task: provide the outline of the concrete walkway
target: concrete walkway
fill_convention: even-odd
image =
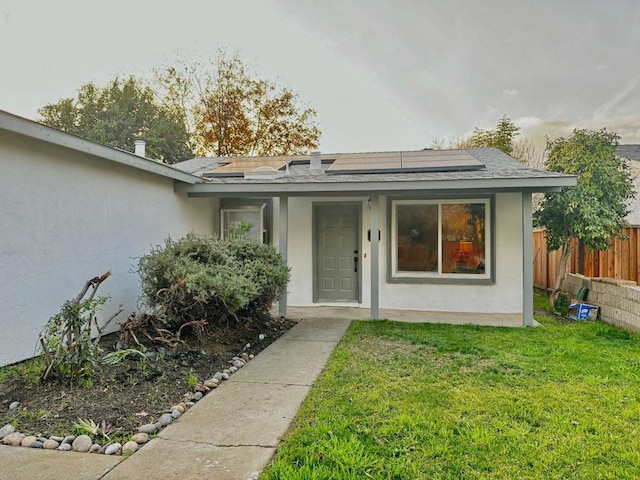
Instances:
[[[167,427],[155,438],[128,459],[102,455],[36,450],[25,448],[0,446],[0,480],[49,480],[53,478],[119,480],[134,480],[172,478],[183,480],[199,479],[218,480],[241,480],[254,479],[272,457],[279,442],[289,426],[304,399],[349,325],[349,319],[303,319],[302,320],[219,387],[206,396],[190,409],[175,423]]]

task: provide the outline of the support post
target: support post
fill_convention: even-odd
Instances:
[[[523,295],[522,304],[523,326],[533,326],[533,245],[532,194],[529,192],[522,192],[522,246],[523,252],[522,256],[523,260]]]
[[[287,265],[288,235],[288,196],[281,196],[279,199],[279,252]],[[287,292],[286,289],[279,303],[279,316],[282,318],[286,317],[287,311]]]
[[[370,202],[370,216],[371,240],[370,244],[371,268],[370,280],[371,286],[371,299],[370,316],[372,320],[379,319],[379,237],[378,233],[380,229],[379,220],[379,195],[371,195]]]

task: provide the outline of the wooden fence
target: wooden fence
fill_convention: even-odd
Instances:
[[[606,251],[590,251],[579,242],[574,241],[570,263],[570,272],[582,274],[589,277],[607,277],[634,281],[640,284],[640,226],[631,226],[623,229],[623,233],[629,238],[625,240],[615,239],[610,249]],[[555,288],[555,279],[561,255],[561,250],[547,252],[546,232],[542,230],[534,230],[533,234],[534,262],[534,285],[539,288],[550,289]]]

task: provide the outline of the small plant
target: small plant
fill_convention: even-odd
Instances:
[[[92,439],[97,440],[99,439],[109,441],[109,434],[114,431],[113,427],[109,425],[103,420],[100,424],[96,424],[92,419],[80,419],[79,417],[77,422],[73,424],[74,431],[79,435],[89,435]]]
[[[570,301],[569,297],[565,293],[561,293],[557,298],[553,306],[553,312],[557,315],[563,318],[569,317],[568,316]]]
[[[75,298],[64,303],[59,313],[50,318],[40,336],[39,342],[43,353],[46,366],[41,376],[41,380],[47,380],[53,371],[68,378],[72,381],[77,380],[85,381],[93,375],[99,350],[98,344],[102,334],[111,321],[122,311],[122,307],[101,326],[99,326],[96,315],[100,307],[106,303],[107,297],[95,297],[98,288],[112,273],[107,272],[102,275],[88,280],[81,291]],[[96,338],[92,340],[92,326],[98,333]],[[84,297],[89,293],[88,299]]]
[[[146,355],[142,351],[131,348],[119,350],[105,354],[102,358],[102,364],[104,365],[113,366],[117,365],[123,361],[126,357],[130,355],[135,356],[140,356],[140,363],[145,363],[147,359]]]
[[[199,382],[198,377],[192,372],[190,372],[187,377],[186,381],[187,385],[190,390],[194,390],[198,384]]]

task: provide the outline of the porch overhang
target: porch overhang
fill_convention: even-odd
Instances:
[[[190,197],[228,197],[232,196],[257,197],[286,195],[291,196],[317,196],[326,195],[357,196],[373,192],[380,194],[397,194],[401,192],[428,192],[434,194],[466,193],[471,194],[504,192],[555,193],[561,192],[564,187],[575,186],[578,177],[570,176],[527,179],[481,179],[447,180],[368,182],[328,181],[318,182],[262,182],[247,180],[240,182],[229,181],[192,184],[176,183],[174,189],[176,193],[185,194]]]

